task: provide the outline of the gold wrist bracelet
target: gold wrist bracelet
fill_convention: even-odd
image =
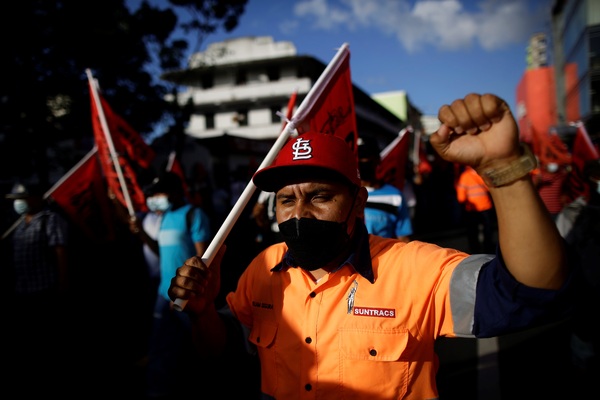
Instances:
[[[513,182],[525,176],[537,167],[537,159],[527,144],[521,142],[520,146],[523,150],[523,155],[516,160],[506,165],[499,168],[491,169],[482,172],[481,175],[484,181],[488,187],[500,187]]]

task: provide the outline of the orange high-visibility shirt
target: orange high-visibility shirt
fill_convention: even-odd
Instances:
[[[257,256],[241,276],[236,291],[227,295],[228,306],[241,323],[250,330],[249,340],[257,347],[261,366],[261,392],[277,399],[431,399],[437,397],[436,378],[438,358],[434,351],[434,341],[441,336],[471,337],[477,271],[483,263],[482,259],[457,251],[417,241],[406,243],[370,235],[369,239],[374,276],[374,283],[362,276],[349,264],[315,282],[309,274],[300,268],[285,267],[278,271],[271,271],[281,260],[287,248],[285,243],[274,245]]]
[[[456,192],[458,202],[465,205],[465,211],[484,211],[492,208],[493,204],[487,187],[483,180],[472,167],[467,166],[460,176],[456,185]]]

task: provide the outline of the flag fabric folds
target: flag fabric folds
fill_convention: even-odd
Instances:
[[[412,132],[412,127],[408,127],[401,130],[396,138],[384,149],[380,153],[381,162],[380,163],[377,172],[378,178],[402,190],[404,188],[405,180],[405,171],[408,159],[410,143],[408,132]]]
[[[292,118],[294,109],[298,94],[296,89],[291,95],[288,101],[287,108],[286,119],[283,123],[282,130],[284,129],[290,119]]]
[[[345,43],[340,49],[336,57],[328,66],[314,88],[304,100],[301,108],[292,119],[300,135],[309,130],[327,134],[332,134],[340,137],[357,153],[357,142],[358,138],[353,91],[350,68],[350,54],[348,44]]]
[[[98,91],[89,70],[87,70],[91,102],[92,128],[96,145],[85,157],[56,183],[44,196],[54,202],[81,232],[93,240],[113,240],[116,233],[112,224],[114,212],[108,196],[109,189],[119,202],[128,208],[130,212],[147,210],[144,194],[137,182],[137,177],[133,165],[148,169],[155,156],[154,150],[146,144],[140,135],[121,117],[115,113]]]
[[[344,43],[300,104],[294,115],[286,125],[258,168],[261,169],[271,165],[281,149],[289,139],[292,131],[296,130],[300,135],[310,130],[326,134],[334,134],[343,138],[353,149],[357,156],[357,132],[352,82],[351,82],[349,58],[350,54],[348,44]],[[214,257],[254,193],[256,187],[251,180],[247,185],[204,253],[202,259],[205,264],[210,265]],[[180,311],[185,308],[186,302],[177,298],[174,304],[174,308]]]
[[[110,222],[112,218],[111,206],[107,196],[106,186],[102,176],[96,146],[89,153],[46,193],[47,197],[51,198],[80,230],[83,234],[92,239],[99,241],[110,240],[114,239],[114,227]]]
[[[98,94],[108,127],[109,131],[113,138],[116,150],[118,154],[127,154],[129,158],[143,168],[148,168],[155,157],[155,153],[153,149],[145,143],[140,134],[131,127],[124,119],[114,112],[110,106],[100,93]]]
[[[589,187],[585,184],[585,178],[583,172],[585,163],[599,158],[599,151],[594,145],[589,136],[583,122],[576,122],[577,129],[571,151],[571,163],[572,169],[567,178],[565,185],[565,191],[570,202],[581,196],[588,196]]]
[[[574,140],[572,152],[572,162],[578,169],[583,170],[585,162],[599,158],[599,152],[591,140],[583,123],[578,121],[577,126],[577,132]]]
[[[92,124],[95,142],[97,147],[102,169],[108,187],[120,203],[124,205],[132,216],[135,211],[147,211],[144,194],[137,181],[137,177],[132,165],[133,161],[142,168],[147,168],[155,155],[153,150],[146,144],[138,133],[134,130],[120,117],[114,112],[96,89],[94,82],[88,70],[90,91],[92,118]]]

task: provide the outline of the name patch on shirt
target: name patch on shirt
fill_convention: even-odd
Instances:
[[[255,307],[269,309],[273,309],[273,305],[268,303],[253,301],[252,300],[252,305]]]
[[[382,308],[360,307],[353,307],[353,314],[357,316],[381,317],[388,318],[395,318],[395,309]]]

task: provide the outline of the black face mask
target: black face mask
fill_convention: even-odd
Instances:
[[[342,253],[349,242],[349,236],[347,233],[347,222],[340,223],[309,218],[293,218],[279,224],[280,232],[289,249],[289,251],[294,260],[302,268],[309,271],[313,271],[323,267],[333,260]]]

